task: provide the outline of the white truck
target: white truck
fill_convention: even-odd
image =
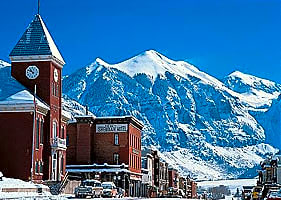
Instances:
[[[101,197],[103,191],[103,187],[101,186],[101,182],[96,180],[83,180],[80,185],[81,186],[76,187],[74,193],[76,198],[87,198],[85,197],[90,196],[91,198],[96,197]]]

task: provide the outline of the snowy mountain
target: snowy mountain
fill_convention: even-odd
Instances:
[[[223,79],[223,81],[227,87],[228,87],[232,90],[241,94],[246,98],[249,99],[257,103],[259,102],[261,104],[257,104],[256,108],[260,108],[265,107],[263,108],[267,109],[271,106],[272,100],[277,99],[280,94],[281,90],[281,85],[271,81],[263,79],[251,75],[240,73],[242,72],[236,71],[235,71]]]
[[[280,139],[279,133],[273,133],[272,130],[279,130],[278,124],[269,124],[265,122],[266,117],[270,116],[274,118],[279,107],[278,98],[280,92],[278,84],[252,76],[236,72],[231,74],[221,81],[201,71],[194,66],[182,61],[174,61],[154,51],[150,50],[118,64],[109,64],[98,58],[95,62],[64,78],[63,83],[63,90],[66,95],[84,105],[88,105],[91,111],[97,116],[128,115],[134,115],[145,124],[142,141],[144,146],[153,146],[161,150],[162,158],[185,174],[189,174],[198,179],[211,179],[241,177],[250,177],[256,175],[256,170],[261,160],[268,154],[276,153],[277,149],[272,147],[275,143],[269,139],[272,135]]]
[[[281,139],[280,135],[281,131],[281,101],[280,103],[281,98],[280,94],[281,90],[281,85],[272,81],[267,80],[263,79],[236,71],[227,76],[223,80],[226,86],[235,91],[238,92],[248,98],[260,103],[255,107],[248,106],[250,112],[264,129],[266,136],[265,141],[281,149]]]

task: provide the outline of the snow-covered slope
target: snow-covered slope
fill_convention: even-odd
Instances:
[[[191,174],[196,178],[200,179],[253,176],[261,160],[268,154],[276,153],[277,150],[264,142],[271,143],[266,138],[266,134],[271,134],[269,130],[265,130],[261,123],[255,119],[257,115],[265,116],[271,105],[268,101],[278,97],[277,93],[267,98],[265,94],[262,98],[250,98],[240,90],[236,90],[231,87],[231,82],[221,81],[201,71],[194,66],[182,61],[174,61],[152,50],[145,52],[119,64],[108,64],[100,59],[63,79],[63,90],[66,95],[84,105],[88,105],[91,111],[98,116],[123,115],[134,115],[145,124],[142,141],[145,146],[154,146],[161,150],[163,158],[186,174]],[[252,90],[258,90],[262,93],[262,88],[253,86]],[[238,79],[237,84],[242,84],[242,79]],[[258,96],[260,92],[252,95]],[[264,93],[271,93],[265,90]]]
[[[281,139],[280,135],[281,131],[281,98],[280,94],[281,90],[281,85],[272,81],[267,80],[263,79],[250,75],[235,71],[223,79],[226,86],[235,91],[238,92],[246,98],[254,100],[256,102],[260,102],[259,106],[255,107],[248,106],[250,112],[264,129],[265,131],[266,139],[265,141],[281,149]]]
[[[264,108],[268,109],[271,105],[273,99],[277,99],[280,94],[281,90],[281,85],[271,81],[264,79],[259,78],[254,76],[242,73],[238,71],[235,71],[223,79],[223,81],[227,87],[228,87],[234,91],[239,93],[243,95],[247,99],[251,99],[256,102],[257,102],[261,103],[256,107],[260,108],[264,107]]]

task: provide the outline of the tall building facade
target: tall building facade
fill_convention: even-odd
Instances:
[[[14,142],[14,146],[18,146],[18,151],[13,154],[13,158],[6,156],[4,160],[1,159],[0,167],[0,171],[4,171],[4,175],[19,178],[26,180],[31,178],[38,181],[43,180],[48,180],[59,181],[63,179],[65,174],[66,154],[66,128],[68,119],[68,115],[62,111],[62,70],[65,63],[51,36],[40,15],[37,14],[24,33],[10,54],[11,66],[11,76],[16,80],[17,84],[22,86],[22,90],[15,93],[0,101],[0,119],[1,131],[0,138],[1,142],[8,143]],[[13,146],[8,145],[0,148],[1,157],[4,152],[12,151]],[[14,168],[14,165],[20,165],[24,166],[24,170],[8,170]],[[36,97],[33,101],[33,96],[36,90]],[[29,171],[33,168],[33,172]]]

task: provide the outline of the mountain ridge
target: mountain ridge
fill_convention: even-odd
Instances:
[[[125,115],[134,115],[145,124],[142,141],[145,147],[153,146],[161,151],[164,157],[170,164],[177,165],[177,160],[181,160],[182,164],[175,166],[184,174],[192,174],[196,179],[245,177],[247,172],[254,173],[262,159],[267,155],[275,153],[279,150],[272,147],[273,142],[266,139],[267,135],[274,135],[266,128],[272,125],[266,125],[263,119],[271,107],[274,100],[278,99],[278,95],[269,96],[270,92],[264,91],[264,98],[250,98],[239,91],[232,90],[230,86],[242,83],[239,79],[228,84],[213,77],[195,67],[183,61],[174,61],[154,51],[146,51],[140,54],[120,63],[114,64],[109,64],[99,59],[64,79],[63,85],[65,94],[84,105],[88,105],[91,111],[98,116]],[[193,162],[198,166],[202,166],[199,171],[189,164]],[[254,97],[259,97],[260,93],[256,93]],[[275,130],[281,130],[277,126]]]

